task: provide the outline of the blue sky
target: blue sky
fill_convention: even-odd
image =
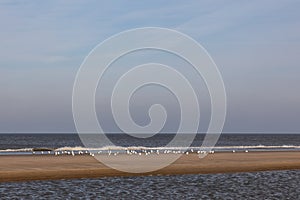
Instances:
[[[165,27],[180,31],[192,37],[204,46],[217,64],[222,74],[227,91],[228,103],[228,114],[224,129],[225,132],[300,132],[300,64],[300,22],[300,1],[154,1],[124,1],[120,2],[104,1],[14,1],[2,0],[0,4],[0,121],[0,132],[75,132],[72,114],[71,100],[73,84],[77,70],[85,57],[97,44],[112,35],[128,29],[149,26]],[[170,124],[170,130],[175,128]]]

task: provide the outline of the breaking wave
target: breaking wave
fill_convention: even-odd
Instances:
[[[24,152],[45,151],[110,151],[108,150],[116,151],[137,150],[189,150],[193,149],[196,150],[200,150],[211,149],[211,147],[188,147],[190,148],[182,147],[156,147],[134,146],[125,147],[119,146],[108,146],[96,148],[88,148],[80,146],[73,147],[65,146],[66,147],[55,148],[57,149],[51,148],[28,148],[10,149],[6,149],[0,150],[0,153],[11,152]],[[300,149],[300,146],[292,145],[271,146],[263,145],[255,145],[253,146],[219,146],[213,147],[213,149],[218,151],[241,150],[245,150],[245,149],[249,150],[253,149],[254,150],[279,150]]]

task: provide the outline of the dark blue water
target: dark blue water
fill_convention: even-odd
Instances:
[[[46,147],[53,148],[83,146],[82,142],[77,134],[0,134],[0,149],[8,149],[29,148]],[[220,137],[216,146],[256,146],[260,145],[271,146],[281,146],[285,145],[300,146],[300,134],[222,134]],[[124,134],[110,134],[108,136],[113,143],[117,146],[140,146],[155,147],[164,146],[173,139],[174,135],[170,134],[165,134],[157,135],[153,137],[145,139],[141,139],[132,137]],[[198,134],[195,139],[191,146],[201,146],[204,136],[203,134]]]
[[[1,199],[255,199],[291,199],[295,200],[300,199],[300,192],[299,188],[300,180],[300,171],[287,170],[289,171],[276,171],[248,173],[221,174],[205,175],[186,175],[164,176],[128,177],[118,177],[112,178],[90,179],[65,180],[49,181],[36,181],[16,183],[0,183],[0,189]]]

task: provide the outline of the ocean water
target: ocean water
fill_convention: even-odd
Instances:
[[[300,171],[296,170],[288,170],[284,171],[277,171],[223,174],[197,175],[150,176],[130,177],[111,177],[95,179],[83,179],[65,180],[0,183],[0,199],[142,199],[249,199],[300,199],[300,191],[298,187],[300,184]],[[73,149],[84,148],[78,136],[73,134],[0,134],[0,153],[4,156],[7,154],[22,153],[26,152],[31,153],[37,148],[48,148],[57,151],[63,149]],[[222,134],[216,146],[216,150],[229,150],[236,149],[242,151],[246,149],[264,151],[271,151],[300,150],[300,135],[294,134]],[[116,147],[129,147],[158,148],[164,146],[175,136],[170,134],[160,135],[147,139],[139,139],[120,134],[117,134],[108,136]],[[191,146],[195,148],[199,147],[202,143],[204,135],[198,135]]]
[[[0,154],[6,154],[27,152],[31,152],[35,150],[39,150],[41,148],[48,149],[53,151],[58,150],[85,150],[85,148],[77,134],[0,134]],[[300,134],[222,134],[214,148],[215,151],[224,151],[239,150],[244,151],[245,149],[250,150],[268,151],[289,150],[300,150]],[[154,137],[143,139],[133,137],[123,134],[111,134],[106,136],[113,142],[114,146],[105,147],[101,147],[100,150],[110,149],[114,149],[118,150],[129,147],[134,148],[153,148],[164,149],[164,146],[170,142],[174,138],[174,134],[159,134],[154,136]],[[202,144],[204,138],[204,134],[198,134],[191,145],[191,148],[199,148]],[[184,136],[182,138],[184,141]]]
[[[277,171],[246,173],[220,174],[200,175],[185,175],[163,176],[127,177],[123,177],[92,179],[61,180],[51,181],[38,181],[9,183],[0,183],[0,189],[1,199],[255,199],[291,199],[295,200],[300,199],[300,192],[298,187],[300,183],[300,171],[289,170],[287,171]]]

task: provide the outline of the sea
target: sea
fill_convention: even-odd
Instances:
[[[273,171],[241,173],[214,174],[202,175],[198,174],[190,175],[154,176],[120,177],[112,177],[92,179],[80,179],[64,180],[17,182],[0,183],[0,199],[300,199],[300,191],[298,187],[300,184],[300,171],[296,170],[285,170],[281,171]],[[89,150],[83,144],[77,134],[0,134],[0,156],[19,154],[41,154],[46,152],[51,154],[60,151],[72,151],[76,152]],[[300,151],[300,134],[227,134],[221,135],[213,151],[275,151]],[[114,150],[122,151],[130,148],[138,150],[157,149],[161,151],[165,151],[164,147],[174,138],[174,134],[158,134],[150,138],[145,139],[137,138],[123,134],[108,134],[107,136],[114,145],[107,147],[105,146],[98,149],[104,152]],[[201,134],[197,134],[189,150],[193,149],[197,150],[202,144],[205,135]]]

